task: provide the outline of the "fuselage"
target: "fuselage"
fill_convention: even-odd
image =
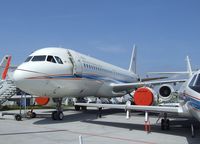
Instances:
[[[184,110],[193,117],[200,121],[200,71],[197,71],[196,73],[192,75],[190,79],[184,83],[180,89],[179,95],[181,102],[184,102]]]
[[[139,79],[137,75],[129,71],[105,62],[69,49],[59,48],[45,48],[38,50],[34,52],[29,56],[25,62],[18,66],[14,73],[14,79],[18,88],[30,94],[41,96],[56,97],[83,97],[87,96],[106,97],[112,97],[123,96],[112,92],[110,84],[115,83],[126,83],[137,82]]]

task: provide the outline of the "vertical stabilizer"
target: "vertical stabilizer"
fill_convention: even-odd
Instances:
[[[0,67],[1,76],[2,80],[6,80],[5,79],[7,75],[8,70],[10,65],[11,60],[11,56],[7,55],[5,56],[4,57],[1,62]]]
[[[188,55],[186,58],[187,65],[187,69],[188,75],[190,78],[192,75],[192,70],[190,60]]]
[[[137,57],[136,52],[136,47],[134,44],[132,52],[131,59],[129,67],[129,71],[135,73],[136,73],[136,55]]]

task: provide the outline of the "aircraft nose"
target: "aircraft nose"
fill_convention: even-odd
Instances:
[[[45,84],[45,80],[44,82],[38,81],[31,81],[31,77],[34,76],[34,73],[30,71],[22,69],[16,69],[13,75],[13,78],[17,87],[18,88],[27,93],[32,94],[38,95],[42,95],[44,94],[43,92],[43,88],[41,91],[41,87],[43,87],[44,89]]]
[[[39,79],[33,79],[41,76],[41,73],[34,71],[30,70],[30,69],[26,64],[25,67],[22,63],[22,65],[18,67],[15,71],[13,75],[13,78],[17,87],[18,88],[27,93],[30,94],[41,96],[46,96],[48,91],[47,88],[47,83],[46,79],[42,80],[44,79],[37,80]]]
[[[18,70],[17,70],[16,69],[13,75],[14,80],[16,83],[24,79],[23,72]]]
[[[25,73],[23,71],[16,69],[13,75],[13,78],[17,87],[21,89],[23,89],[22,86],[23,88],[23,83],[24,83],[26,78],[25,77]]]

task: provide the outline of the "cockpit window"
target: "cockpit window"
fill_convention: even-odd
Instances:
[[[192,79],[190,83],[189,84],[190,87],[194,86],[194,83],[196,79],[197,75],[195,75]]]
[[[34,56],[31,61],[45,61],[46,57],[45,55],[40,55],[42,56]]]
[[[31,60],[32,56],[29,56],[25,61],[25,62],[29,62]]]
[[[48,56],[47,59],[47,61],[54,63],[56,63],[56,62],[53,56]]]
[[[55,58],[59,64],[63,64],[62,60],[58,57],[56,55]]]
[[[189,85],[190,88],[197,92],[200,93],[200,74],[198,76],[196,74],[191,81]],[[196,78],[197,77],[197,78]]]

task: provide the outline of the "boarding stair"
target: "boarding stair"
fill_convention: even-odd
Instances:
[[[0,81],[0,105],[1,105],[7,101],[9,99],[16,94],[17,91],[16,86],[14,83],[14,81],[10,80],[4,80]]]

